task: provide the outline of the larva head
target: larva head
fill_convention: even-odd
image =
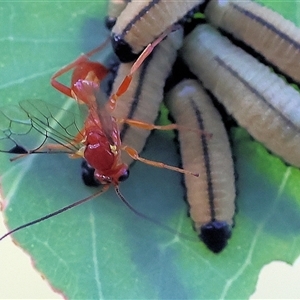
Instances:
[[[81,164],[81,173],[82,179],[85,185],[90,186],[94,186],[96,187],[100,185],[100,182],[97,180],[96,179],[94,175],[95,171],[95,169],[91,166],[88,164],[86,160],[83,160]]]
[[[216,221],[216,220],[206,224],[201,227],[201,233],[199,236],[209,249],[215,253],[219,253],[220,252],[224,249],[227,244],[227,240],[230,238],[231,234],[231,227],[226,223],[228,222],[220,221]]]
[[[127,63],[135,60],[138,58],[139,54],[133,53],[131,46],[123,39],[118,35],[113,33],[112,34],[111,41],[113,49],[115,53],[118,57],[122,63]]]
[[[114,17],[107,16],[105,19],[105,25],[108,30],[111,30],[115,24],[116,22],[116,18]]]

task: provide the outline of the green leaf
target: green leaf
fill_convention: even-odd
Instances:
[[[44,222],[16,233],[14,238],[26,252],[30,253],[36,268],[43,274],[53,287],[68,298],[147,299],[153,298],[168,299],[248,298],[254,291],[260,270],[266,264],[274,260],[282,260],[291,263],[300,255],[300,203],[299,170],[288,166],[255,141],[242,129],[232,129],[233,151],[236,161],[238,195],[236,200],[238,209],[232,236],[226,249],[218,255],[211,253],[200,241],[194,242],[138,217],[122,204],[112,190],[92,201]],[[0,9],[0,18],[5,26],[0,27],[1,70],[0,91],[1,106],[16,104],[25,99],[41,99],[68,110],[72,102],[50,87],[49,80],[52,74],[79,54],[95,47],[109,34],[104,28],[103,21],[106,11],[106,2],[71,2],[65,1],[37,2],[2,2]],[[0,163],[2,192],[5,196],[5,214],[9,228],[13,228],[52,212],[66,205],[95,193],[97,189],[84,186],[80,177],[80,161],[70,159],[65,155],[34,155],[11,163],[7,154],[0,154]],[[128,201],[138,210],[181,233],[196,238],[191,221],[187,216],[188,207],[183,200],[185,191],[179,174],[166,170],[135,163],[131,170],[131,177],[121,185],[120,189]],[[142,156],[178,166],[179,159],[173,133],[155,132],[150,139]],[[293,20],[299,2],[285,2],[285,10]],[[280,2],[272,2],[273,8],[277,3],[280,10]]]

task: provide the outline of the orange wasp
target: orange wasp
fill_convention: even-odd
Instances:
[[[118,128],[118,122],[124,122],[132,126],[137,126],[141,128],[151,130],[156,129],[165,130],[178,129],[177,124],[172,124],[163,126],[159,126],[129,119],[116,120],[111,114],[115,107],[120,96],[125,93],[130,83],[134,73],[153,50],[155,46],[163,40],[174,28],[170,28],[156,40],[147,47],[133,65],[129,73],[124,79],[117,91],[109,97],[108,101],[104,103],[102,94],[100,90],[100,83],[108,73],[108,69],[98,62],[93,62],[88,59],[107,45],[108,40],[102,45],[86,54],[81,56],[54,74],[51,79],[52,86],[64,94],[75,99],[78,103],[87,105],[88,110],[88,114],[83,127],[73,139],[64,144],[46,144],[41,146],[37,149],[31,151],[27,151],[18,145],[9,152],[21,154],[11,160],[25,156],[32,153],[55,152],[65,152],[70,153],[70,157],[75,158],[83,157],[90,166],[95,169],[94,176],[100,183],[104,185],[102,189],[96,193],[50,214],[16,228],[0,238],[0,240],[13,232],[47,219],[69,209],[89,200],[99,195],[107,190],[111,184],[114,185],[116,193],[123,202],[136,214],[155,223],[160,223],[135,210],[126,200],[118,188],[119,182],[123,181],[129,177],[128,166],[121,161],[121,150],[126,151],[132,158],[156,167],[165,168],[179,172],[195,176],[199,175],[188,171],[159,162],[148,160],[139,156],[136,150],[126,145],[122,145]],[[57,81],[56,78],[73,69],[70,88]],[[66,151],[66,149],[78,149],[71,153]]]
[[[126,76],[118,89],[114,94],[110,96],[107,102],[103,104],[103,96],[100,90],[100,81],[107,75],[108,71],[102,64],[90,61],[89,57],[101,49],[107,44],[107,40],[103,45],[80,57],[53,75],[51,79],[52,86],[66,95],[73,98],[79,102],[87,105],[89,112],[83,128],[74,139],[72,142],[85,145],[72,155],[74,157],[83,157],[95,170],[95,178],[102,184],[106,185],[111,183],[117,186],[119,182],[125,180],[128,176],[128,166],[121,162],[121,150],[126,151],[132,158],[157,167],[165,168],[187,174],[197,175],[182,169],[142,158],[138,154],[136,150],[126,145],[122,145],[119,134],[118,126],[118,122],[122,122],[148,130],[159,129],[164,130],[177,129],[177,124],[172,124],[164,126],[159,126],[129,119],[116,120],[111,114],[115,107],[119,98],[128,88],[134,73],[157,45],[172,29],[171,28],[153,43],[148,46],[131,68],[130,73]],[[74,68],[71,81],[71,89],[56,80],[56,78]],[[52,148],[63,147],[65,145],[47,145]]]

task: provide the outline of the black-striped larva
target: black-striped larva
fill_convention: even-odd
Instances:
[[[219,113],[204,90],[196,80],[184,80],[169,92],[165,98],[166,104],[169,109],[172,116],[175,120],[176,124],[189,128],[196,128],[200,131],[204,130],[213,134],[210,138],[205,135],[196,135],[192,132],[184,130],[179,131],[180,150],[183,167],[200,174],[199,178],[192,178],[192,176],[185,176],[185,183],[187,190],[187,199],[190,206],[190,214],[197,232],[209,249],[216,253],[220,252],[226,245],[227,241],[231,234],[231,228],[233,224],[233,218],[235,210],[235,182],[233,162],[231,152],[230,145],[227,134]]]
[[[291,22],[276,12],[256,2],[248,0],[240,1],[227,0],[225,1],[211,0],[205,11],[205,15],[210,23],[233,35],[236,39],[240,40],[251,47],[257,52],[261,54],[264,58],[279,70],[293,80],[300,84],[300,29]]]
[[[118,119],[130,119],[139,120],[148,123],[153,123],[157,117],[160,105],[163,99],[164,86],[166,79],[170,73],[176,58],[178,49],[182,46],[183,34],[183,30],[179,29],[169,34],[167,38],[161,42],[135,73],[128,89],[120,98],[112,115]],[[120,124],[120,136],[123,144],[129,145],[134,148],[139,152],[141,152],[151,131],[124,124]],[[118,88],[125,75],[128,73],[133,63],[127,63],[125,64],[120,64],[119,70],[113,86],[113,92]],[[122,157],[123,161],[129,165],[133,160],[125,152]]]
[[[116,23],[112,30],[112,44],[115,52],[122,62],[129,62],[135,59],[137,56],[145,47],[159,36],[169,27],[185,16],[189,12],[199,5],[204,2],[204,0],[182,1],[158,0],[146,0],[142,1],[138,0],[132,0],[122,12],[118,18]]]
[[[181,53],[191,70],[225,107],[241,126],[245,127],[254,138],[263,143],[266,147],[292,165],[300,167],[300,96],[298,92],[281,78],[275,74],[267,67],[239,48],[235,46],[226,38],[222,36],[214,29],[208,25],[197,26],[185,40]]]
[[[108,11],[107,16],[105,20],[106,27],[110,30],[112,29],[115,24],[118,17],[125,8],[126,6],[131,0],[109,0],[108,7]]]

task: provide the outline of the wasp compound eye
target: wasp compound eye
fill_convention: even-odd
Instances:
[[[119,178],[120,183],[122,181],[126,181],[124,180],[128,179],[130,173],[128,169],[125,171],[124,172]]]

